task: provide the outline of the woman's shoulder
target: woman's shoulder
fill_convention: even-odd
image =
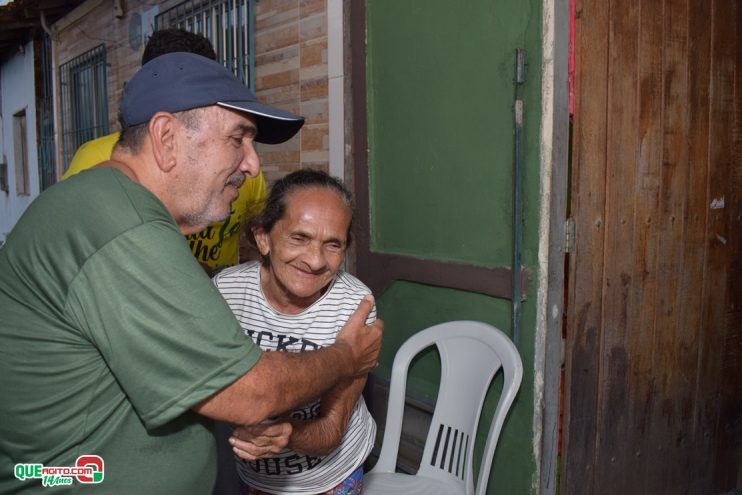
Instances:
[[[244,263],[224,268],[219,271],[212,278],[215,283],[227,283],[242,282],[257,278],[260,267],[260,261],[250,261]]]
[[[335,286],[334,288],[338,290],[343,290],[350,293],[350,294],[357,295],[360,300],[364,295],[372,293],[371,291],[360,279],[349,273],[341,270],[336,274]]]

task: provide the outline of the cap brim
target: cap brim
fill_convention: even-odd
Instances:
[[[269,144],[277,144],[282,143],[292,138],[300,129],[304,122],[304,117],[267,105],[262,104],[255,101],[219,101],[217,105],[228,108],[247,113],[255,117],[258,128],[258,132],[255,141],[260,143]]]

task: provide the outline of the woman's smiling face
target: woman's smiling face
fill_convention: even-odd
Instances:
[[[310,186],[290,193],[287,197],[284,215],[273,226],[269,233],[259,228],[254,233],[257,245],[262,255],[269,257],[269,265],[262,268],[261,279],[262,290],[271,304],[280,311],[291,313],[300,312],[321,297],[343,262],[347,246],[348,232],[352,216],[350,208],[336,191],[325,187]]]

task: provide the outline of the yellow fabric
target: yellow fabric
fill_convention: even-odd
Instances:
[[[119,133],[117,132],[87,142],[82,144],[75,153],[69,167],[62,176],[62,181],[78,173],[99,163],[109,160],[111,156],[114,146],[119,138]]]
[[[208,266],[213,270],[221,267],[234,265],[238,263],[240,233],[249,219],[260,212],[263,207],[267,191],[264,175],[262,171],[256,178],[248,178],[240,188],[238,198],[233,202],[230,215],[225,221],[213,223],[200,233],[186,236],[192,252],[199,262]],[[110,159],[114,146],[120,136],[117,132],[84,143],[76,152],[67,171],[63,175],[62,180],[104,161]]]

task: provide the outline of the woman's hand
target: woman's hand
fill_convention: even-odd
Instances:
[[[252,461],[273,456],[279,453],[287,446],[293,430],[291,423],[287,422],[276,422],[274,423],[265,423],[249,426],[241,426],[236,428],[229,440],[236,455],[245,460]]]

